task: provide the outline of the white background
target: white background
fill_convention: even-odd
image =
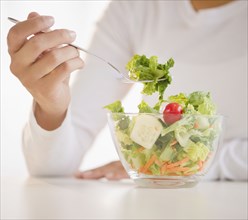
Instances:
[[[41,14],[54,16],[56,22],[54,28],[67,28],[77,32],[77,37],[75,44],[85,47],[89,44],[90,39],[94,31],[94,27],[95,23],[100,17],[108,5],[110,1],[2,1],[1,4],[1,176],[14,175],[28,175],[23,157],[21,144],[22,130],[27,120],[30,109],[32,98],[18,80],[11,74],[9,69],[10,59],[7,50],[7,46],[6,39],[8,31],[13,24],[8,21],[7,17],[13,17],[19,20],[24,20],[29,12],[35,11]],[[82,169],[86,169],[100,165],[118,158],[117,157],[107,126],[99,135],[93,147],[88,153],[82,165]]]

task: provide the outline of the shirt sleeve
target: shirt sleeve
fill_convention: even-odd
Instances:
[[[30,118],[24,129],[23,136],[23,150],[26,161],[27,167],[30,175],[37,176],[55,176],[68,175],[72,174],[75,170],[79,166],[81,158],[84,153],[86,149],[84,146],[80,146],[78,142],[74,128],[72,124],[71,111],[71,105],[68,109],[66,117],[60,127],[52,131],[47,131],[40,127],[37,123],[32,109],[30,113]],[[89,135],[85,134],[83,138],[84,138],[85,145],[90,143],[91,139]]]
[[[106,112],[102,107],[124,97],[130,88],[130,84],[120,82],[118,73],[105,63],[94,57],[88,56],[85,61],[85,65],[84,69],[77,73],[71,87],[71,102],[65,119],[60,127],[52,131],[47,131],[41,128],[37,123],[32,109],[30,115],[30,119],[24,129],[23,136],[23,150],[28,170],[31,175],[38,176],[59,176],[72,175],[78,168],[85,153],[92,143],[97,133],[103,128],[107,121]],[[122,71],[125,71],[125,65],[132,54],[130,47],[127,25],[121,16],[126,16],[125,9],[121,4],[111,3],[101,20],[97,23],[96,30],[89,48],[89,51],[96,54],[105,59]]]
[[[247,181],[248,177],[247,160],[248,162],[247,154],[248,156],[247,147],[247,139],[232,139],[230,140],[224,141],[223,145],[217,155],[214,164],[210,168],[207,174],[204,178],[206,180],[228,180],[243,181]]]

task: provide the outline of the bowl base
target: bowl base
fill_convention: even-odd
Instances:
[[[154,177],[149,177],[135,178],[133,179],[136,184],[141,187],[152,188],[189,188],[193,187],[198,184],[199,180],[199,178],[194,176],[190,177],[164,177],[160,178]]]

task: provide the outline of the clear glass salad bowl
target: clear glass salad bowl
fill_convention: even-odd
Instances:
[[[166,124],[163,119],[163,114],[137,113],[108,113],[108,121],[114,143],[121,162],[130,177],[138,186],[158,188],[171,188],[192,187],[197,184],[206,173],[214,159],[221,141],[221,137],[223,124],[223,117],[219,115],[210,116],[197,114],[195,115],[183,115],[181,119],[171,124]]]

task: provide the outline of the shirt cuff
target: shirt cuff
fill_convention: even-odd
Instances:
[[[52,137],[57,135],[63,133],[63,131],[67,130],[68,132],[68,127],[72,126],[71,125],[71,110],[70,105],[67,110],[66,115],[61,125],[57,128],[53,130],[49,131],[44,129],[38,124],[36,119],[34,113],[35,102],[33,102],[32,108],[30,112],[29,123],[30,128],[35,134],[40,136],[43,137]]]

